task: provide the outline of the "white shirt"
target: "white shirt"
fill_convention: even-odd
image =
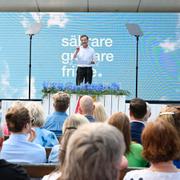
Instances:
[[[145,180],[180,180],[180,171],[178,172],[162,172],[152,171],[149,169],[146,169],[142,170],[134,170],[127,173],[123,179],[124,180],[142,180],[140,179]]]
[[[82,46],[80,46],[80,49],[75,59],[77,62],[78,67],[92,67],[91,61],[95,61],[95,53],[94,49],[88,46],[89,47],[85,48]]]
[[[53,172],[48,175],[46,175],[41,179],[44,180],[54,180],[60,177],[61,176],[61,172]]]

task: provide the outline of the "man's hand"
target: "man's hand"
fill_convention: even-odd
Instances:
[[[73,56],[73,59],[75,59],[80,50],[80,47],[76,47],[76,50]]]

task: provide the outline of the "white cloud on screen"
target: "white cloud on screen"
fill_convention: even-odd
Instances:
[[[30,21],[25,17],[21,17],[24,19],[21,21],[20,22],[25,29],[29,28],[31,24],[30,25]]]
[[[1,73],[0,82],[1,86],[0,90],[0,94],[1,94],[3,98],[12,98],[14,94],[15,95],[18,91],[18,89],[14,87],[11,86],[10,81],[10,72],[9,67],[7,63],[4,64],[3,72]]]
[[[31,13],[29,14],[33,17],[32,18],[28,18],[25,13],[19,17],[22,19],[20,22],[22,26],[26,29],[31,25],[36,22],[39,23],[43,21],[43,25],[44,24],[49,28],[53,26],[59,26],[59,28],[64,28],[67,24],[69,21],[69,20],[66,15],[66,13]],[[45,22],[43,18],[45,16],[48,16],[47,20]]]
[[[174,51],[178,49],[180,49],[180,30],[179,32],[180,26],[180,14],[178,14],[177,17],[176,32],[176,39],[174,41],[169,39],[169,38],[166,39],[162,42],[160,42],[159,46],[163,49],[165,53],[173,52]]]
[[[64,28],[68,22],[69,20],[66,16],[66,14],[64,13],[47,13],[49,14],[49,18],[47,23],[48,27],[55,25],[61,27],[59,28]]]
[[[28,99],[29,95],[29,76],[26,76],[26,86],[23,88],[20,98]],[[35,78],[33,77],[31,77],[31,98],[36,98],[36,93],[35,82]]]
[[[1,85],[0,92],[1,96],[5,99],[10,99],[17,98],[27,99],[28,97],[28,92],[29,88],[28,83],[29,83],[28,79],[28,75],[25,80],[26,81],[25,85],[26,83],[25,87],[18,88],[13,86],[12,85],[10,82],[11,76],[9,68],[9,65],[6,63],[4,63],[4,69],[2,73],[1,72],[0,81],[0,87]],[[34,77],[32,77],[31,82],[31,98],[36,98],[36,94],[35,81]]]

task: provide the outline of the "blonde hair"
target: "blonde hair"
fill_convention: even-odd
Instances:
[[[44,125],[45,119],[44,112],[41,104],[33,102],[31,102],[26,105],[26,106],[29,111],[29,112],[31,119],[32,126],[37,127],[42,127]]]
[[[78,127],[79,126],[86,123],[89,123],[89,120],[84,116],[80,114],[73,114],[71,115],[64,121],[62,129],[63,134],[65,133],[66,129],[72,127],[73,129],[73,127],[77,129]]]
[[[162,109],[161,110],[160,115],[159,113],[159,117],[161,117],[165,120],[169,122],[174,126],[178,133],[178,134],[180,138],[180,106],[167,106]]]
[[[93,113],[94,118],[95,116],[96,121],[101,122],[105,122],[107,119],[107,115],[104,107],[102,103],[100,102],[94,102],[94,106],[95,106]]]
[[[123,137],[121,132],[114,127],[110,125],[103,123],[92,123],[81,126],[77,131],[74,132],[72,137],[71,137],[67,146],[67,152],[65,157],[65,161],[64,165],[62,169],[62,174],[59,180],[72,180],[76,179],[79,180],[98,180],[102,179],[107,180],[118,179],[120,170],[118,169],[120,161],[124,152],[125,148]]]

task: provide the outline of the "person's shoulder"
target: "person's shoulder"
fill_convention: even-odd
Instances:
[[[9,179],[21,179],[28,180],[30,179],[29,176],[28,176],[26,171],[22,166],[8,162],[5,160],[1,159],[0,162],[0,175],[1,173],[0,177],[2,178]]]
[[[148,174],[147,173],[145,169],[141,169],[143,170],[134,170],[127,172],[124,178],[124,180],[131,180],[131,178],[137,179],[141,177],[141,178],[145,177],[143,176]]]
[[[51,174],[47,175],[46,175],[41,179],[44,180],[53,180],[59,178],[61,176],[61,172],[52,172]]]
[[[143,146],[140,144],[132,141],[130,146],[134,148],[141,149],[143,149]]]

